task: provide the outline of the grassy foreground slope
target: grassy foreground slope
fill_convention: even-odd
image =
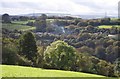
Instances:
[[[5,77],[105,77],[103,76],[91,74],[89,74],[78,72],[65,71],[59,70],[51,70],[38,68],[26,67],[22,66],[18,66],[6,65],[2,65],[2,76]]]
[[[47,69],[35,68],[22,66],[18,66],[6,65],[0,65],[1,68],[2,66],[2,77],[48,77],[48,79],[51,77],[53,79],[52,77],[54,77],[56,79],[55,77],[62,77],[62,79],[67,79],[69,77],[73,77],[69,79],[73,79],[74,76],[74,79],[76,79],[78,77],[85,77],[81,79],[115,79],[113,78],[109,78],[99,75],[90,74],[86,73],[78,72],[67,71],[57,70],[51,70]]]

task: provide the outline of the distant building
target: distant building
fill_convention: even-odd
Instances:
[[[120,40],[119,36],[120,36],[119,34],[112,35],[110,34],[109,33],[108,37],[116,40]]]

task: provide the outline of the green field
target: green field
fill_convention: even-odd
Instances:
[[[5,28],[12,31],[16,29],[17,30],[26,31],[31,30],[35,30],[37,28],[35,27],[34,27],[26,25],[28,22],[34,22],[36,20],[29,20],[27,21],[12,21],[12,23],[2,23],[2,28]]]
[[[108,29],[112,29],[110,28],[115,27],[120,28],[120,25],[101,25],[97,27],[101,29],[101,28]]]
[[[12,23],[4,23],[2,24],[2,28],[5,28],[12,31],[16,29],[17,30],[26,31],[31,30],[35,30],[37,28],[35,27],[34,27],[26,25],[28,22],[34,22],[36,20],[30,20],[26,21],[12,21]],[[54,21],[53,19],[47,19],[47,22]]]
[[[29,26],[20,24],[18,23],[3,23],[2,26],[2,28],[5,28],[9,30],[13,30],[12,31],[16,29],[17,30],[25,31],[30,30],[35,30],[37,28]]]
[[[68,71],[58,70],[52,70],[48,69],[34,68],[30,67],[20,66],[6,65],[0,65],[1,68],[2,66],[2,77],[64,77],[62,79],[67,79],[65,77],[84,77],[86,79],[95,79],[93,78],[98,79],[117,79],[115,78],[111,78],[99,75],[85,73],[79,72]]]
[[[34,22],[36,20],[30,20],[26,21],[12,21],[12,23],[19,24],[27,24],[29,22]]]
[[[117,18],[111,18],[112,21],[117,21],[119,19]]]

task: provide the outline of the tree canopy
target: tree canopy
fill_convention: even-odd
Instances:
[[[75,48],[74,48],[66,43],[62,41],[57,41],[53,42],[50,46],[49,45],[45,51],[44,56],[45,54],[45,59],[44,57],[45,61],[46,63],[47,61],[47,66],[56,68],[57,69],[61,69],[70,70],[72,65],[74,62],[75,60],[76,62],[75,57],[76,59],[76,55],[75,52],[76,54]]]
[[[5,23],[11,23],[10,17],[9,14],[3,14],[2,17],[2,22]]]
[[[31,32],[26,32],[25,34],[20,37],[19,42],[19,51],[20,55],[22,55],[26,57],[28,59],[34,62],[35,62],[35,61],[37,58],[37,49],[36,42],[34,36]]]

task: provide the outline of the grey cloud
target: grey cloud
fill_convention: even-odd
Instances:
[[[77,4],[86,6],[92,9],[98,10],[105,9],[103,10],[107,9],[105,10],[110,9],[116,9],[117,11],[117,5],[106,5],[111,2],[101,4],[101,3],[98,2],[96,3],[91,0],[70,0]],[[104,1],[103,0],[103,2],[104,2]]]
[[[53,12],[51,11],[56,12],[54,11],[58,12],[56,11],[63,12],[72,12],[72,9],[74,14],[74,12],[73,8],[70,4],[69,6],[70,3],[69,2],[70,1],[76,5],[80,5],[90,8],[92,10],[94,11],[92,12],[100,13],[102,12],[103,14],[105,10],[106,10],[112,14],[113,11],[113,13],[117,12],[118,8],[117,10],[117,5],[106,5],[107,3],[106,4],[96,3],[92,0],[66,0],[68,1],[68,4],[64,2],[64,0],[59,3],[57,3],[53,4],[55,3],[49,4],[42,2],[45,0],[38,2],[33,1],[35,2],[28,2],[30,1],[26,2],[0,2],[1,7],[0,5],[0,7],[5,8],[10,8],[8,9],[14,8],[14,9],[18,8],[24,11],[25,8],[33,10],[33,9],[39,11],[49,11]]]
[[[0,5],[1,3],[1,7],[6,8],[35,8],[39,6],[37,4],[39,3],[29,2],[1,2]]]

